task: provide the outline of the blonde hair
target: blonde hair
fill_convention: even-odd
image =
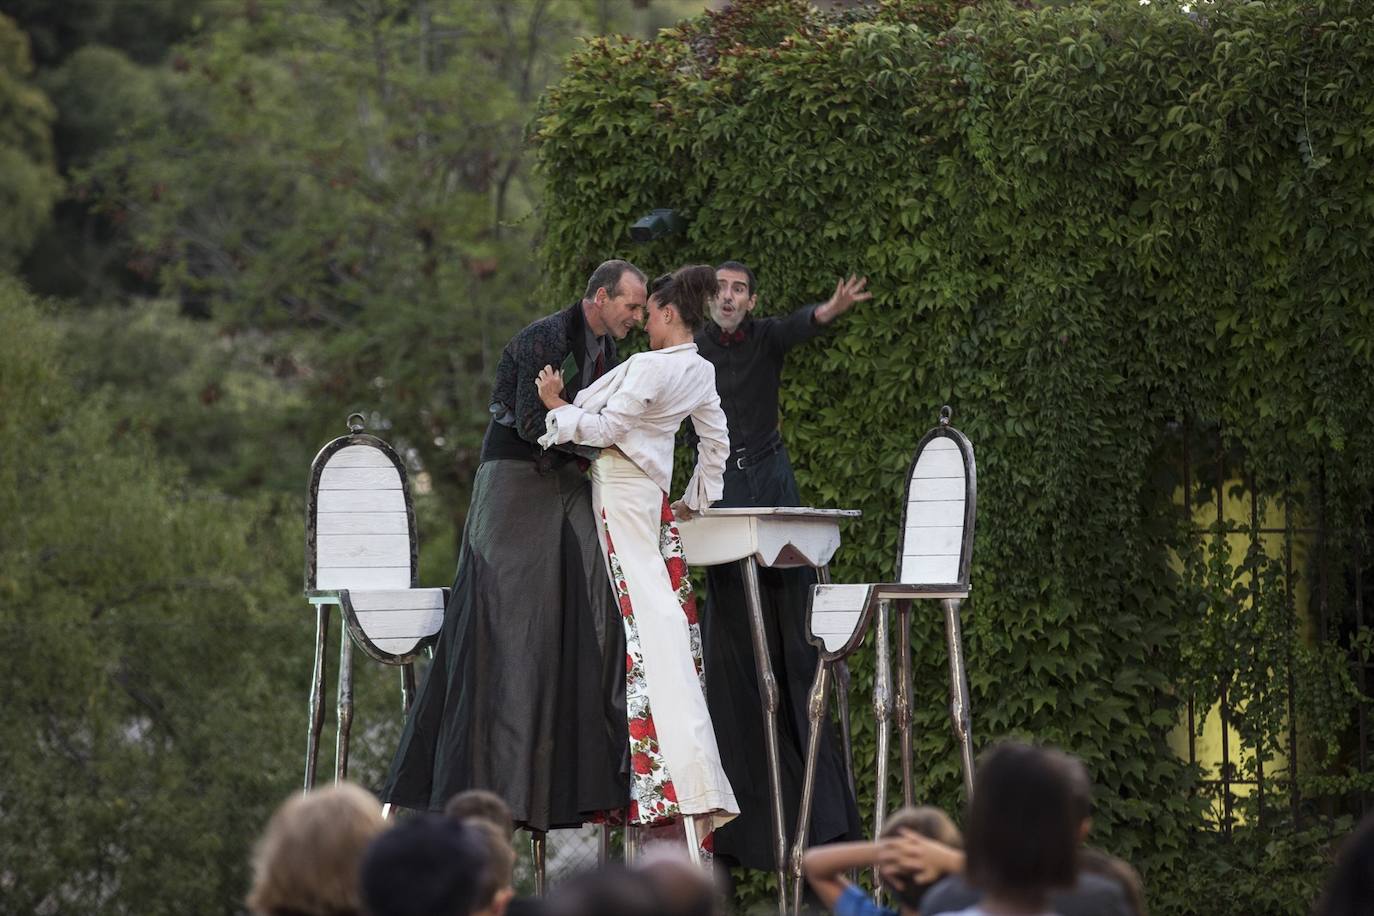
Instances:
[[[265,916],[287,912],[309,916],[320,916],[362,912],[358,869],[369,842],[386,828],[379,802],[371,793],[354,784],[344,783],[293,796],[276,809],[255,849],[253,857],[253,884],[246,901],[251,912]]]

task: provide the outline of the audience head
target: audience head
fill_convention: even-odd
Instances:
[[[458,821],[477,819],[486,821],[494,825],[504,833],[508,839],[513,835],[515,830],[513,818],[510,809],[501,797],[490,791],[482,789],[471,789],[459,793],[451,797],[445,806],[444,815]]]
[[[613,259],[604,262],[597,267],[589,279],[583,298],[584,311],[593,332],[598,335],[609,333],[617,339],[622,339],[643,320],[646,301],[645,274],[628,261]]]
[[[1071,887],[1076,881],[1078,840],[1084,817],[1074,785],[1074,772],[1082,766],[1061,752],[1009,740],[994,747],[979,764],[965,832],[968,880],[987,895],[1032,912],[1043,907],[1050,890]]]
[[[646,849],[637,870],[647,881],[659,901],[659,913],[663,916],[717,916],[721,911],[720,904],[721,896],[707,871],[691,863],[682,849],[664,844],[657,844]]]
[[[1129,916],[1147,916],[1143,882],[1137,870],[1124,860],[1097,849],[1083,848],[1079,854],[1079,866],[1081,872],[1095,874],[1111,879],[1121,886],[1130,909]]]
[[[510,842],[510,835],[495,824],[480,817],[471,817],[464,822],[475,832],[485,851],[487,864],[477,888],[473,912],[485,916],[502,916],[514,894],[513,885],[516,854]]]
[[[404,821],[378,837],[368,849],[362,863],[361,882],[363,900],[370,916],[466,916],[472,912],[492,866],[488,858],[487,842],[474,827],[435,815],[420,815]]]
[[[898,810],[888,817],[878,835],[879,839],[910,832],[915,833],[954,848],[962,848],[963,836],[948,815],[938,808],[930,806],[913,807],[909,806]],[[898,880],[884,873],[880,880],[891,895],[905,907],[912,910],[918,910],[925,893],[936,882],[922,883],[912,879]]]
[[[753,271],[747,266],[737,261],[730,260],[722,263],[715,270],[718,294],[711,307],[711,316],[723,331],[734,331],[756,305],[756,279]]]
[[[671,274],[665,283],[661,277],[653,281],[646,328],[652,348],[659,349],[684,333],[688,338],[703,326],[716,293],[715,273],[708,265],[692,265],[679,268]]]
[[[288,914],[295,916],[341,916],[363,912],[359,892],[359,867],[369,843],[386,828],[377,798],[354,784],[342,783],[291,797],[276,810],[256,848],[253,860],[253,883],[246,902],[251,912],[265,916]]]
[[[1374,813],[1364,819],[1342,845],[1324,891],[1313,912],[1315,916],[1364,916],[1371,911],[1371,903],[1374,899]]]
[[[556,893],[545,899],[544,916],[660,916],[662,909],[658,897],[647,877],[640,872],[613,865],[574,877],[559,885]]]

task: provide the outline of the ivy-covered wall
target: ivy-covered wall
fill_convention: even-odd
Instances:
[[[1302,619],[1249,617],[1225,557],[1210,557],[1176,505],[1178,429],[1213,429],[1266,494],[1305,493],[1320,478],[1331,530],[1360,528],[1374,479],[1374,160],[1374,12],[1360,2],[1205,3],[1193,14],[1130,0],[1030,8],[996,1],[972,6],[896,0],[833,18],[798,0],[738,0],[731,10],[690,21],[650,42],[596,40],[574,59],[536,124],[551,302],[569,300],[597,260],[624,254],[652,271],[691,261],[745,260],[758,270],[763,314],[823,298],[843,272],[867,273],[876,298],[848,314],[824,342],[793,352],[784,382],[784,428],[806,501],[864,510],[836,560],[836,581],[871,581],[892,575],[901,480],[915,442],[946,402],[976,448],[980,483],[972,600],[964,608],[976,740],[1020,733],[1065,746],[1089,763],[1099,788],[1095,839],[1145,871],[1155,913],[1292,913],[1309,907],[1339,804],[1311,802],[1324,827],[1300,832],[1273,819],[1224,839],[1207,829],[1193,773],[1167,743],[1188,692],[1271,677],[1286,650],[1304,651],[1293,711],[1305,723],[1305,773],[1335,799],[1348,788],[1340,738],[1356,701],[1330,647],[1313,646]],[[935,608],[914,623],[918,796],[956,808],[959,769],[945,711],[944,650]],[[686,233],[632,249],[626,228],[651,207],[675,207],[691,220]],[[1267,627],[1261,654],[1241,665],[1217,614],[1246,628]],[[860,761],[871,755],[872,729],[860,707]],[[856,699],[868,696],[869,670],[856,671]]]

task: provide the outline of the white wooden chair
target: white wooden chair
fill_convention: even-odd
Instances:
[[[809,828],[821,721],[826,712],[830,671],[860,647],[872,620],[876,617],[875,671],[873,707],[878,729],[875,837],[886,813],[886,792],[892,703],[888,629],[888,604],[897,602],[900,677],[895,710],[901,741],[904,804],[912,804],[910,617],[912,600],[940,600],[944,612],[950,676],[950,711],[955,737],[959,743],[966,791],[971,795],[973,771],[968,693],[959,611],[970,590],[970,568],[976,506],[976,468],[972,446],[963,434],[949,426],[950,410],[946,405],[940,412],[939,424],[920,439],[907,475],[894,583],[812,586],[807,615],[808,639],[819,649],[820,661],[808,701],[810,732],[798,826],[791,861],[794,885],[793,910],[800,911],[801,861]]]
[[[449,589],[416,587],[417,545],[415,519],[404,464],[388,443],[363,432],[363,415],[353,414],[348,417],[349,434],[326,443],[312,462],[306,525],[306,596],[316,609],[315,655],[309,710],[305,788],[313,787],[324,715],[325,651],[331,606],[339,606],[342,618],[337,700],[336,782],[347,777],[348,741],[353,713],[352,648],[354,644],[375,661],[401,668],[403,710],[408,710],[414,694],[414,659],[431,646],[442,625]]]

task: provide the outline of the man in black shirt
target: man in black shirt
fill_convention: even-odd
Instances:
[[[718,392],[727,418],[731,447],[724,478],[724,495],[717,507],[799,506],[798,487],[779,430],[779,386],[785,355],[791,348],[819,336],[828,325],[858,302],[871,298],[864,278],[841,279],[830,299],[780,317],[752,318],[757,296],[753,271],[737,261],[727,261],[717,268],[719,295],[709,323],[695,337],[701,355],[716,366]],[[713,850],[722,863],[766,870],[775,868],[763,727],[742,577],[736,564],[709,568],[706,611],[702,619],[704,663],[709,705],[725,769],[740,805],[741,816],[716,831]],[[814,570],[759,570],[770,656],[779,687],[778,729],[785,825],[796,824],[808,724],[806,701],[817,663],[817,652],[806,640],[804,618],[808,588],[815,580]],[[838,743],[827,724],[819,761],[810,842],[814,844],[861,837],[856,805],[847,785]]]

